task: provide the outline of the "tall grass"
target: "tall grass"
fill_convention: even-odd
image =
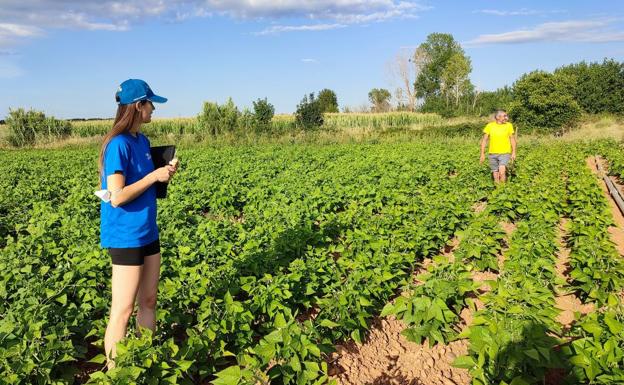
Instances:
[[[354,128],[362,129],[385,130],[398,128],[409,129],[418,129],[428,126],[436,126],[443,125],[446,120],[437,114],[427,113],[391,112],[387,113],[329,113],[324,115],[324,127],[333,130],[349,129]],[[195,118],[172,118],[170,119],[157,119],[143,127],[145,133],[158,134],[190,134],[201,133],[202,129]],[[82,121],[72,122],[74,135],[83,136],[103,135],[112,125],[112,120],[101,120],[99,121]],[[282,133],[294,130],[295,115],[275,115],[272,120],[273,129],[274,133]]]

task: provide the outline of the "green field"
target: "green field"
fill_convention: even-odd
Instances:
[[[326,357],[339,341],[364,339],[374,316],[392,314],[406,322],[406,334],[412,341],[444,344],[463,337],[470,342],[469,354],[455,360],[458,366],[468,369],[474,384],[540,384],[553,369],[565,374],[568,383],[614,384],[624,382],[624,318],[620,295],[624,284],[624,265],[606,231],[613,220],[596,179],[584,162],[588,154],[603,153],[613,162],[613,172],[620,172],[623,152],[615,142],[569,143],[547,140],[522,141],[508,184],[495,188],[486,165],[479,165],[477,143],[450,139],[378,144],[207,146],[180,151],[182,167],[170,185],[168,198],[159,202],[158,218],[163,259],[159,289],[157,333],[126,340],[118,350],[117,369],[104,373],[102,342],[110,303],[110,258],[99,246],[99,201],[93,193],[97,188],[97,149],[9,150],[0,153],[0,342],[0,384],[62,384],[83,383],[150,384],[258,384],[321,384],[329,381]],[[555,297],[571,292],[584,303],[594,303],[596,310],[565,328],[556,320]],[[570,252],[569,270],[563,278],[554,271],[560,240]],[[481,292],[471,276],[479,270],[498,274],[487,292]],[[427,257],[435,259],[421,285],[415,285],[412,274]],[[437,256],[452,238],[460,239],[453,262]],[[476,311],[471,325],[462,330],[460,314],[465,307]],[[516,229],[505,242],[500,222],[514,223]],[[564,217],[568,224],[563,241],[557,230]],[[476,204],[485,205],[484,211],[474,211]],[[476,298],[485,306],[474,310]],[[504,249],[504,263],[496,261]]]

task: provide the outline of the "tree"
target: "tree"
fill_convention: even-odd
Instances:
[[[390,92],[386,89],[380,88],[373,88],[368,94],[369,100],[373,106],[373,112],[386,112],[390,110],[390,104],[389,99],[390,101],[391,96]]]
[[[273,105],[268,102],[267,98],[263,98],[253,102],[254,116],[254,127],[256,131],[261,132],[267,132],[271,131],[271,122],[274,115],[275,110]]]
[[[417,77],[414,86],[417,97],[428,98],[434,96],[440,96],[442,91],[442,80],[443,74],[449,62],[454,55],[466,56],[459,43],[455,40],[451,34],[434,33],[427,36],[427,40],[418,47],[422,68]]]
[[[400,109],[412,111],[416,109],[417,98],[414,86],[417,76],[425,65],[427,60],[425,52],[419,48],[412,52],[402,50],[388,63],[387,68],[389,74],[394,84],[398,83],[398,87],[395,88],[395,98]]]
[[[319,128],[323,125],[324,120],[319,101],[315,97],[314,93],[310,93],[309,95],[305,95],[304,97],[297,107],[295,117],[296,125],[305,130],[311,130]]]
[[[572,94],[574,80],[573,76],[561,75],[557,76],[543,71],[535,71],[524,75],[513,84],[513,101],[510,106],[509,114],[514,123],[531,131],[550,133],[559,133],[576,123],[581,114],[581,109]]]
[[[334,91],[329,89],[324,89],[319,92],[318,97],[318,101],[320,105],[321,112],[326,113],[335,113],[339,112],[338,105],[337,97]]]
[[[449,59],[441,74],[441,91],[445,98],[448,106],[449,99],[452,97],[455,107],[459,107],[460,99],[461,97],[469,94],[473,91],[473,87],[468,77],[472,69],[470,61],[465,55],[455,52]]]
[[[611,59],[606,59],[601,63],[594,62],[590,63],[582,62],[561,67],[555,70],[555,75],[564,75],[573,77],[573,94],[577,102],[585,112],[592,113],[606,113],[624,114],[624,64]]]

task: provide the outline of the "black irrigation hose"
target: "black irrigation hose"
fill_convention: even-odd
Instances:
[[[608,188],[610,193],[618,207],[621,213],[624,215],[624,199],[623,199],[620,191],[616,187],[613,182],[610,178],[604,171],[599,161],[598,160],[598,156],[595,156],[595,161],[599,172]]]

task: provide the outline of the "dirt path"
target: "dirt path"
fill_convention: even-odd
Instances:
[[[555,295],[555,307],[561,311],[556,320],[568,329],[575,321],[577,312],[583,315],[590,313],[594,310],[594,305],[591,303],[584,305],[577,296],[571,293],[562,292]],[[569,280],[569,271],[570,249],[565,244],[565,237],[567,233],[567,225],[569,221],[567,218],[562,218],[558,227],[558,231],[557,242],[559,246],[555,268],[557,275],[567,283]]]
[[[599,179],[598,182],[609,204],[614,221],[616,225],[614,226],[610,226],[608,230],[612,240],[615,244],[619,254],[624,257],[624,218],[617,205],[611,196],[605,183],[600,176],[593,156],[586,158],[587,165]],[[624,187],[614,180],[615,185],[620,191],[624,191]],[[606,163],[601,159],[601,165],[603,170],[606,170]]]

